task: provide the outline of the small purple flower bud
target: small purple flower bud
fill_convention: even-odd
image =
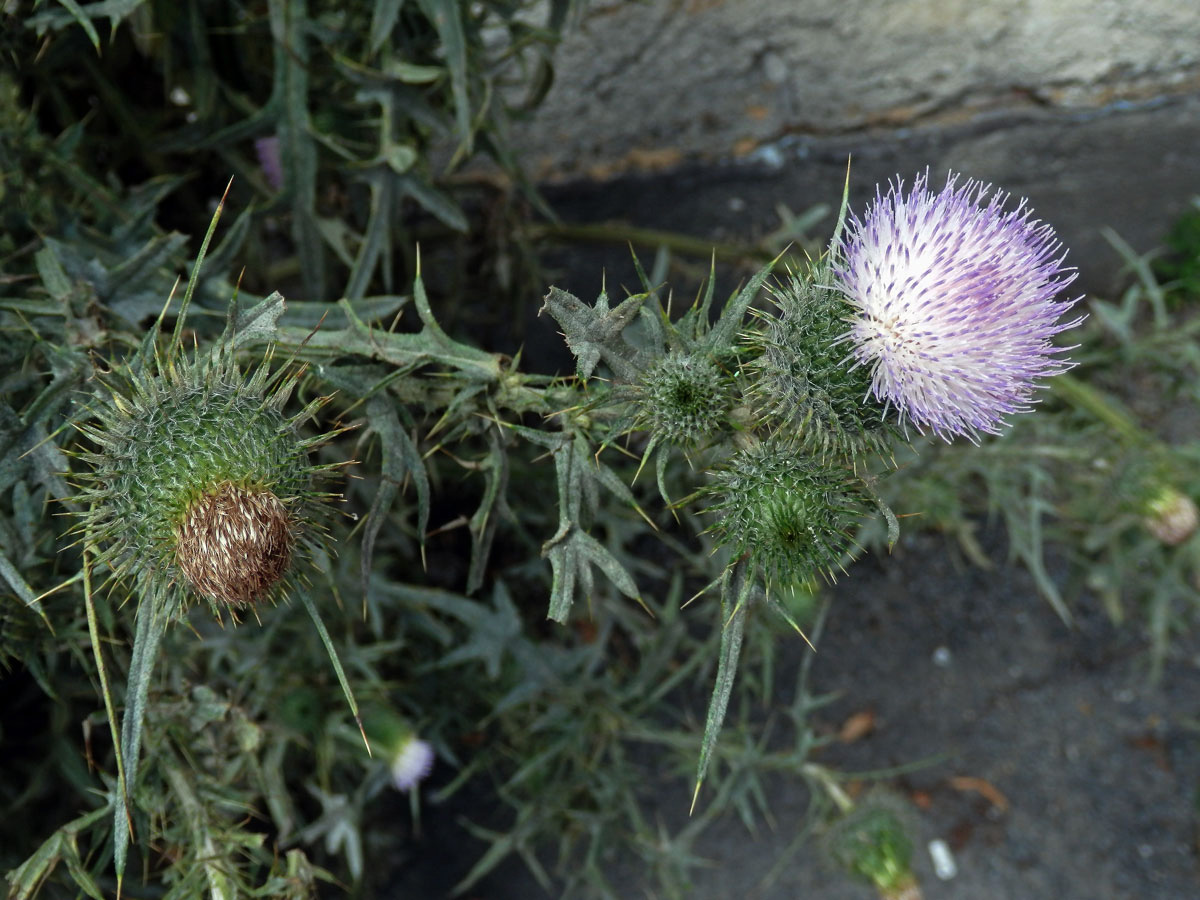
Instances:
[[[393,783],[398,790],[407,792],[430,773],[434,759],[433,749],[429,743],[418,738],[414,735],[410,735],[398,746],[390,765]]]
[[[1023,199],[1010,211],[1002,209],[1010,197],[972,179],[959,186],[953,174],[938,194],[927,190],[928,173],[918,176],[907,195],[899,178],[885,196],[880,191],[862,219],[851,216],[832,263],[835,286],[847,296],[851,307],[850,328],[840,339],[852,343],[855,365],[871,366],[871,393],[922,432],[928,430],[945,439],[962,434],[975,442],[980,433],[999,433],[1009,414],[1029,411],[1037,380],[1070,369],[1051,338],[1083,320],[1059,321],[1079,299],[1056,301],[1055,296],[1076,278],[1076,271],[1063,265],[1064,255],[1052,227],[1035,220]]]
[[[278,136],[269,136],[254,140],[254,144],[259,163],[264,177],[271,188],[277,191],[282,188],[284,181],[284,175],[282,166],[280,142]]]

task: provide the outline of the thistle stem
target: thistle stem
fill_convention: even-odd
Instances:
[[[1051,388],[1057,396],[1077,409],[1089,413],[1115,431],[1131,444],[1146,445],[1157,443],[1155,437],[1137,424],[1129,413],[1116,401],[1109,398],[1087,383],[1068,374],[1058,374],[1050,382]]]
[[[801,772],[805,776],[813,779],[823,788],[842,814],[848,813],[854,809],[854,802],[847,793],[841,787],[832,771],[826,767],[815,763],[807,763],[802,766]]]

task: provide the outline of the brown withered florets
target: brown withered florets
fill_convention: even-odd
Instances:
[[[191,588],[208,599],[235,607],[243,607],[264,598],[286,573],[291,559],[293,540],[290,517],[284,504],[269,490],[245,488],[229,483],[223,483],[200,497],[189,506],[177,530],[176,561]]]

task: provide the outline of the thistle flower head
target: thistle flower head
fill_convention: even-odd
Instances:
[[[91,466],[77,476],[84,513],[80,528],[118,584],[130,582],[142,598],[171,599],[169,610],[175,616],[187,607],[189,594],[207,600],[215,611],[240,608],[278,595],[285,589],[297,548],[310,550],[322,542],[326,495],[314,487],[328,467],[311,464],[308,452],[328,437],[303,438],[297,428],[324,400],[316,400],[295,417],[281,411],[297,376],[270,371],[269,359],[249,374],[242,371],[226,346],[209,352],[140,368],[120,366],[102,381],[80,430],[97,446],[95,451],[77,454]]]
[[[853,359],[871,370],[871,393],[880,401],[896,408],[903,420],[946,439],[961,434],[975,441],[980,433],[998,433],[1009,414],[1027,411],[1038,380],[1070,368],[1051,338],[1081,321],[1060,319],[1076,300],[1055,300],[1059,291],[1073,281],[1077,273],[1063,266],[1061,247],[1051,227],[1033,219],[1024,199],[1006,212],[1009,196],[971,179],[960,185],[953,174],[938,194],[927,189],[927,174],[919,176],[907,194],[898,179],[886,195],[879,192],[862,220],[852,216],[832,261],[834,284],[851,302],[850,329],[841,338],[851,343]]]
[[[364,710],[363,727],[370,741],[381,746],[389,767],[393,784],[400,791],[409,791],[431,772],[434,761],[434,750],[428,742],[419,738],[409,721],[405,717],[386,706],[372,706]]]
[[[434,760],[434,753],[430,744],[411,734],[393,754],[390,766],[393,784],[400,791],[409,791],[431,772]]]

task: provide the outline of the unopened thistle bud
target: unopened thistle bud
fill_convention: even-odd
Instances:
[[[695,444],[719,431],[731,405],[731,380],[712,359],[701,353],[691,354],[673,351],[648,367],[633,395],[638,407],[635,419],[635,427],[647,429],[658,440],[679,444]]]
[[[297,428],[324,401],[316,400],[294,417],[281,410],[295,383],[296,374],[270,373],[268,359],[252,373],[243,373],[227,347],[191,359],[177,359],[155,371],[121,368],[104,379],[83,432],[98,446],[95,452],[79,454],[92,468],[80,476],[86,538],[99,547],[99,562],[111,570],[115,583],[129,583],[143,596],[174,598],[173,616],[184,611],[189,593],[208,601],[214,610],[237,609],[280,595],[293,568],[295,552],[320,544],[325,494],[315,490],[315,480],[330,467],[312,465],[308,452],[327,437],[303,438]]]
[[[873,886],[882,900],[918,900],[922,896],[911,867],[912,844],[907,835],[902,813],[891,799],[875,797],[863,801],[835,824],[826,838],[826,844],[832,857],[852,876]]]
[[[821,282],[829,278],[823,267],[813,278],[793,273],[772,291],[779,315],[762,317],[762,325],[748,336],[752,360],[745,371],[751,376],[750,397],[760,420],[781,437],[792,440],[809,452],[857,455],[863,452],[885,453],[895,430],[886,422],[884,405],[871,394],[871,371],[848,360],[847,349],[839,339],[845,332],[847,317],[854,311],[844,296]]]
[[[794,453],[789,445],[767,442],[736,453],[723,467],[714,472],[714,480],[706,492],[715,498],[708,510],[719,517],[709,530],[721,545],[729,545],[737,556],[747,555],[772,582],[794,585],[805,583],[818,574],[831,578],[852,546],[850,529],[866,510],[852,477],[842,470]]]

